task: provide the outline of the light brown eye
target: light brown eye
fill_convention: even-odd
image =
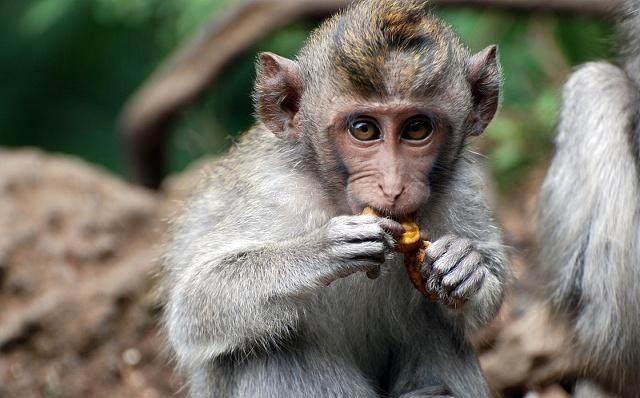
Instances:
[[[370,141],[379,139],[381,135],[378,127],[372,120],[366,119],[357,119],[350,123],[349,129],[349,133],[356,139],[360,141]]]
[[[433,125],[431,119],[424,117],[409,120],[404,127],[402,133],[402,138],[407,140],[418,141],[423,140],[429,137],[433,132]]]

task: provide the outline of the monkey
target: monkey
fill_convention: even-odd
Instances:
[[[580,363],[584,364],[584,378],[596,381],[610,392],[625,397],[640,397],[640,248],[640,116],[640,0],[625,0],[618,26],[621,58],[618,64],[595,62],[584,65],[571,75],[563,90],[563,102],[555,145],[556,150],[541,189],[537,221],[541,252],[541,270],[550,302],[557,315],[568,322],[574,335]],[[588,395],[590,388],[582,387],[579,396],[600,396],[595,393]]]
[[[362,0],[341,11],[314,30],[294,60],[266,52],[259,55],[254,98],[257,122],[229,151],[211,163],[199,185],[172,222],[164,262],[165,326],[179,368],[184,372],[191,397],[489,397],[489,391],[468,335],[496,317],[510,275],[501,234],[488,203],[484,173],[478,156],[466,148],[467,138],[480,135],[497,113],[502,77],[496,45],[472,55],[449,26],[435,17],[429,3],[423,0]],[[397,220],[404,216],[414,217],[431,242],[420,270],[426,288],[438,298],[430,302],[413,287],[393,246],[403,230]],[[384,217],[360,214],[368,206]]]

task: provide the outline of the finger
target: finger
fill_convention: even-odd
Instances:
[[[395,252],[396,242],[396,240],[390,234],[386,233],[384,233],[382,238],[382,242],[385,244],[385,248],[386,248],[388,252]]]
[[[399,238],[403,233],[403,229],[401,224],[393,220],[386,218],[379,218],[378,223],[382,228],[386,232],[395,238]]]
[[[425,281],[427,291],[434,293],[438,296],[441,297],[443,293],[444,293],[440,283],[440,279],[436,277],[430,277]]]
[[[454,236],[448,235],[439,239],[435,242],[430,245],[425,252],[426,257],[425,258],[425,262],[432,263],[439,259],[446,252],[449,245],[455,238]]]
[[[439,259],[434,262],[430,273],[442,276],[450,272],[461,261],[469,254],[470,254],[473,248],[470,241],[466,239],[457,239],[450,243],[445,253],[441,255]]]
[[[346,224],[339,227],[331,234],[330,239],[334,242],[352,242],[382,240],[385,233],[381,226],[376,223],[370,224]]]
[[[357,215],[351,217],[354,223],[359,224],[363,222],[376,223],[378,220],[380,218],[372,215]]]
[[[474,295],[479,291],[483,284],[486,277],[486,269],[481,267],[471,274],[468,278],[463,281],[451,292],[450,296],[456,299],[463,300],[468,299]]]
[[[443,287],[448,291],[452,291],[465,280],[481,266],[482,256],[477,251],[472,251],[459,262],[456,266],[443,276],[442,281]]]
[[[382,242],[368,242],[340,244],[332,249],[335,256],[347,261],[350,260],[366,260],[377,263],[383,263],[385,254],[385,244]]]

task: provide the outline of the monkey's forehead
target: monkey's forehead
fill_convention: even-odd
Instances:
[[[330,64],[324,69],[330,69],[340,83],[346,83],[355,89],[363,93],[393,94],[399,92],[419,94],[421,90],[431,88],[454,68],[461,66],[466,50],[452,29],[431,14],[427,0],[389,0],[375,1],[367,0],[359,3],[339,14],[323,25],[309,43],[306,54],[314,58],[314,48],[329,55],[324,59]]]

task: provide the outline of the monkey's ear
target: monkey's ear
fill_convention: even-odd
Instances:
[[[472,56],[469,60],[467,66],[467,78],[471,85],[473,108],[472,113],[470,117],[468,131],[468,135],[478,135],[482,134],[495,115],[499,102],[500,89],[502,81],[502,77],[500,65],[497,57],[498,49],[496,45],[492,45]]]
[[[286,58],[270,53],[261,53],[259,57],[255,94],[256,105],[258,116],[265,125],[269,129],[278,137],[288,139],[296,139],[299,135],[301,130],[299,112],[300,104],[303,88],[301,74],[297,63]]]

